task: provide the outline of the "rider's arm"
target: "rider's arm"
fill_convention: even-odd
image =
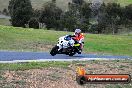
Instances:
[[[79,40],[79,43],[83,43],[84,39],[85,38],[83,38]]]
[[[79,42],[79,43],[83,43],[84,39],[84,35],[82,34],[80,39]]]

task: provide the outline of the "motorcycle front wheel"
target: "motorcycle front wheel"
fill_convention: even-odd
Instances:
[[[58,52],[59,47],[58,46],[54,46],[51,51],[50,54],[53,56],[55,56]]]

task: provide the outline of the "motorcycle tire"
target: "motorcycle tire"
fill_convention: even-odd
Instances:
[[[54,47],[53,47],[50,53],[53,57],[54,56],[57,54],[58,50],[58,48],[60,47],[56,46]]]
[[[72,56],[76,54],[76,53],[71,52],[70,54],[69,52],[69,56]]]

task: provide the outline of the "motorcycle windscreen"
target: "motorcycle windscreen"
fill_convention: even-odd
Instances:
[[[63,39],[67,41],[71,40],[71,37],[67,36]]]

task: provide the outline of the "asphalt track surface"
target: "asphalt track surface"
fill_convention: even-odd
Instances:
[[[131,59],[132,61],[132,57],[128,56],[116,56],[104,55],[88,54],[76,54],[76,55],[71,57],[67,55],[59,54],[55,55],[57,56],[52,56],[47,52],[24,52],[8,51],[0,51],[0,63],[7,63],[18,62],[22,62],[37,61],[66,61],[81,60],[90,60],[103,59],[107,60],[120,59]]]

